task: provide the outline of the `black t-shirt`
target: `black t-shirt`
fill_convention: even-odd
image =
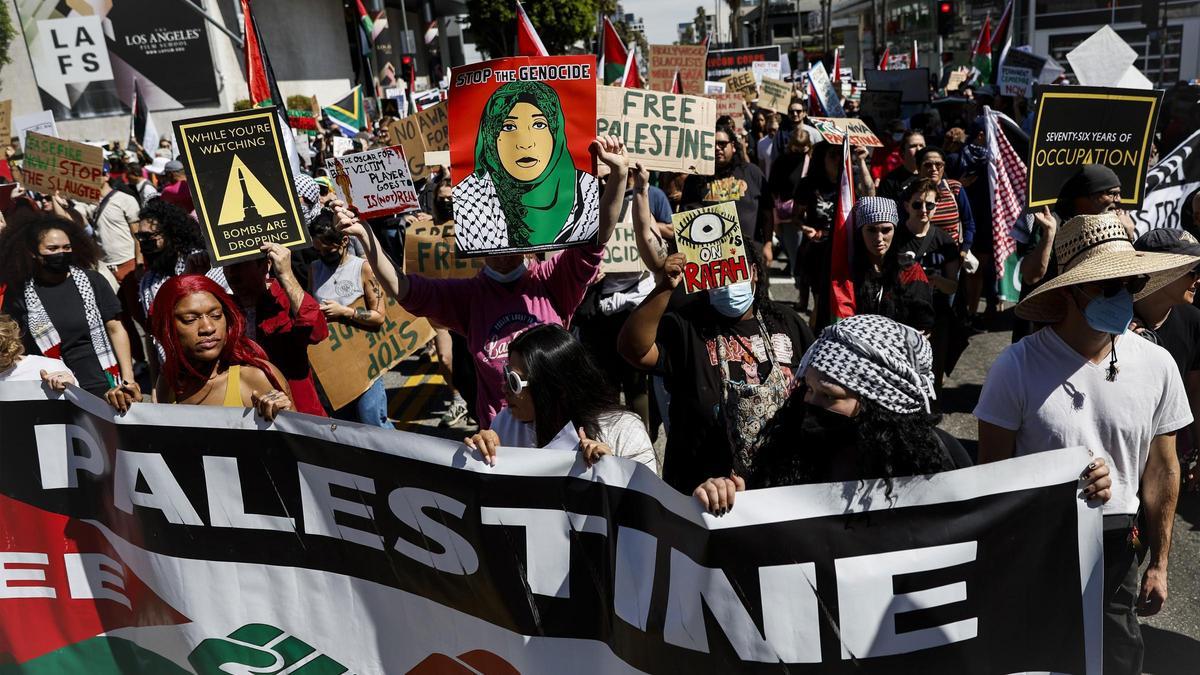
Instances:
[[[796,211],[803,211],[803,224],[829,234],[834,222],[839,185],[835,183],[820,179],[811,172],[797,184],[794,195]]]
[[[670,393],[670,429],[664,455],[663,480],[686,495],[707,478],[730,475],[733,460],[722,409],[724,391],[722,370],[718,362],[717,340],[723,340],[731,379],[739,382],[762,383],[773,368],[765,351],[759,324],[755,318],[732,322],[716,313],[707,302],[694,302],[665,314],[659,325],[657,339],[660,354],[657,371],[664,376],[666,388]],[[771,310],[762,312],[776,358],[790,382],[804,353],[813,340],[812,332],[790,308],[775,304]]]
[[[64,282],[51,286],[44,286],[35,281],[35,290],[62,342],[60,357],[77,378],[80,387],[94,394],[103,395],[110,387],[92,345],[82,297],[73,279],[67,278]],[[5,296],[4,309],[22,328],[25,353],[38,355],[42,353],[29,333],[28,314],[22,286],[9,289]],[[106,280],[97,271],[85,270],[85,275],[93,290],[102,321],[114,320],[121,311],[120,303]]]
[[[908,171],[902,164],[882,178],[877,190],[877,196],[890,198],[899,201],[901,197],[905,185],[918,174]],[[901,208],[899,213],[903,214],[905,211]]]
[[[746,241],[757,241],[756,234],[758,227],[758,212],[764,208],[760,202],[766,195],[766,188],[763,174],[755,164],[743,163],[733,167],[730,171],[711,176],[692,175],[687,178],[683,186],[682,209],[687,210],[729,201],[735,201],[741,228]]]
[[[1164,322],[1155,332],[1158,338],[1158,344],[1168,351],[1178,366],[1181,376],[1185,378],[1190,371],[1200,370],[1200,310],[1193,305],[1175,305]]]
[[[922,265],[927,277],[936,275],[945,276],[946,263],[960,259],[958,246],[951,235],[941,228],[931,225],[923,238],[913,235],[904,225],[897,229],[897,251],[902,264],[908,254]]]

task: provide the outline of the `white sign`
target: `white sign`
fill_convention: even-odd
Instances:
[[[370,151],[326,159],[325,167],[338,198],[359,212],[362,217],[371,218],[406,212],[418,208],[418,201],[411,177],[408,161],[401,146],[393,146]]]
[[[724,82],[706,81],[704,83],[704,94],[721,94],[726,93],[726,86]]]
[[[353,139],[342,136],[334,136],[332,139],[332,145],[333,155],[336,157],[342,157],[353,150]]]
[[[1073,50],[1066,55],[1080,85],[1091,86],[1150,89],[1154,87],[1141,73],[1134,65],[1137,59],[1137,53],[1107,24],[1097,31]]]
[[[1033,72],[1028,68],[1002,65],[999,73],[998,82],[1001,96],[1018,96],[1028,98],[1032,96]]]
[[[21,147],[25,148],[26,134],[30,131],[45,135],[57,137],[58,135],[52,111],[44,110],[39,112],[14,117],[12,123],[12,135],[18,136]]]
[[[840,102],[838,93],[834,87],[822,63],[818,61],[813,63],[808,73],[826,117],[844,118],[845,114]]]
[[[67,18],[42,20],[37,22],[38,33],[31,54],[32,62],[39,85],[66,106],[70,105],[65,84],[82,84],[98,81],[111,81],[113,76],[104,32],[99,16],[74,16]]]
[[[763,78],[765,77],[777,80],[781,79],[780,75],[781,70],[779,61],[758,61],[751,64],[754,77],[757,85],[761,85]]]

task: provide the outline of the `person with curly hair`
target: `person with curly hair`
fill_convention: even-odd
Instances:
[[[119,318],[121,306],[109,283],[94,269],[100,254],[96,245],[75,222],[51,215],[43,215],[5,228],[0,234],[0,282],[7,284],[3,310],[22,327],[25,353],[61,359],[75,375],[81,388],[105,399],[122,413],[130,403],[141,399],[141,390],[135,381],[129,337]]]
[[[0,314],[0,382],[19,381],[43,381],[52,390],[61,392],[65,390],[68,384],[77,384],[74,376],[61,360],[37,355],[25,355],[20,326],[12,318],[5,314]]]
[[[153,393],[153,402],[253,408],[265,419],[272,420],[282,410],[294,410],[288,382],[279,369],[269,362],[263,349],[245,335],[246,320],[234,300],[214,281],[202,275],[186,274],[170,278],[161,287],[151,314],[153,334],[163,346],[166,357]]]
[[[468,200],[485,206],[481,209],[459,209],[456,233],[459,247],[465,250],[529,249],[591,239],[596,233],[596,226],[589,223],[588,215],[596,211],[599,192],[596,176],[577,169],[567,143],[567,124],[558,95],[551,86],[535,81],[518,81],[502,85],[491,95],[484,107],[475,150],[474,171],[454,187],[455,200],[461,204]]]
[[[150,200],[139,212],[139,220],[135,227],[135,235],[145,261],[145,270],[139,282],[138,295],[144,325],[148,326],[150,308],[158,291],[169,278],[187,273],[204,274],[223,287],[226,292],[230,292],[222,268],[212,267],[198,223],[179,207],[159,198]]]

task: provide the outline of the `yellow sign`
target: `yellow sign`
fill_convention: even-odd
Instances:
[[[218,225],[226,225],[240,222],[256,216],[271,216],[283,213],[284,209],[247,167],[243,161],[235,153],[233,157],[218,221]],[[250,206],[244,205],[248,199]]]
[[[674,214],[672,218],[678,250],[685,255],[684,276],[685,291],[690,293],[729,285],[750,279],[750,263],[745,251],[740,223],[734,202],[728,201],[695,210]]]

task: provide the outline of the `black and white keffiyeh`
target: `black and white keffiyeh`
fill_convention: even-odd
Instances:
[[[119,366],[110,342],[98,305],[92,285],[82,269],[71,266],[69,278],[75,285],[81,297],[92,346],[102,369],[106,373],[111,385],[115,385],[120,378]],[[62,339],[36,291],[33,280],[29,279],[25,282],[24,293],[29,331],[42,355],[51,358],[61,358]]]
[[[898,227],[900,221],[896,201],[891,198],[869,196],[859,198],[855,205],[854,218],[856,225],[860,227],[870,223],[877,223],[888,222]]]
[[[826,328],[805,354],[797,372],[797,377],[803,377],[809,367],[817,369],[822,375],[890,411],[902,414],[930,411],[930,401],[935,398],[931,346],[927,339],[915,329],[880,315],[855,315]]]

